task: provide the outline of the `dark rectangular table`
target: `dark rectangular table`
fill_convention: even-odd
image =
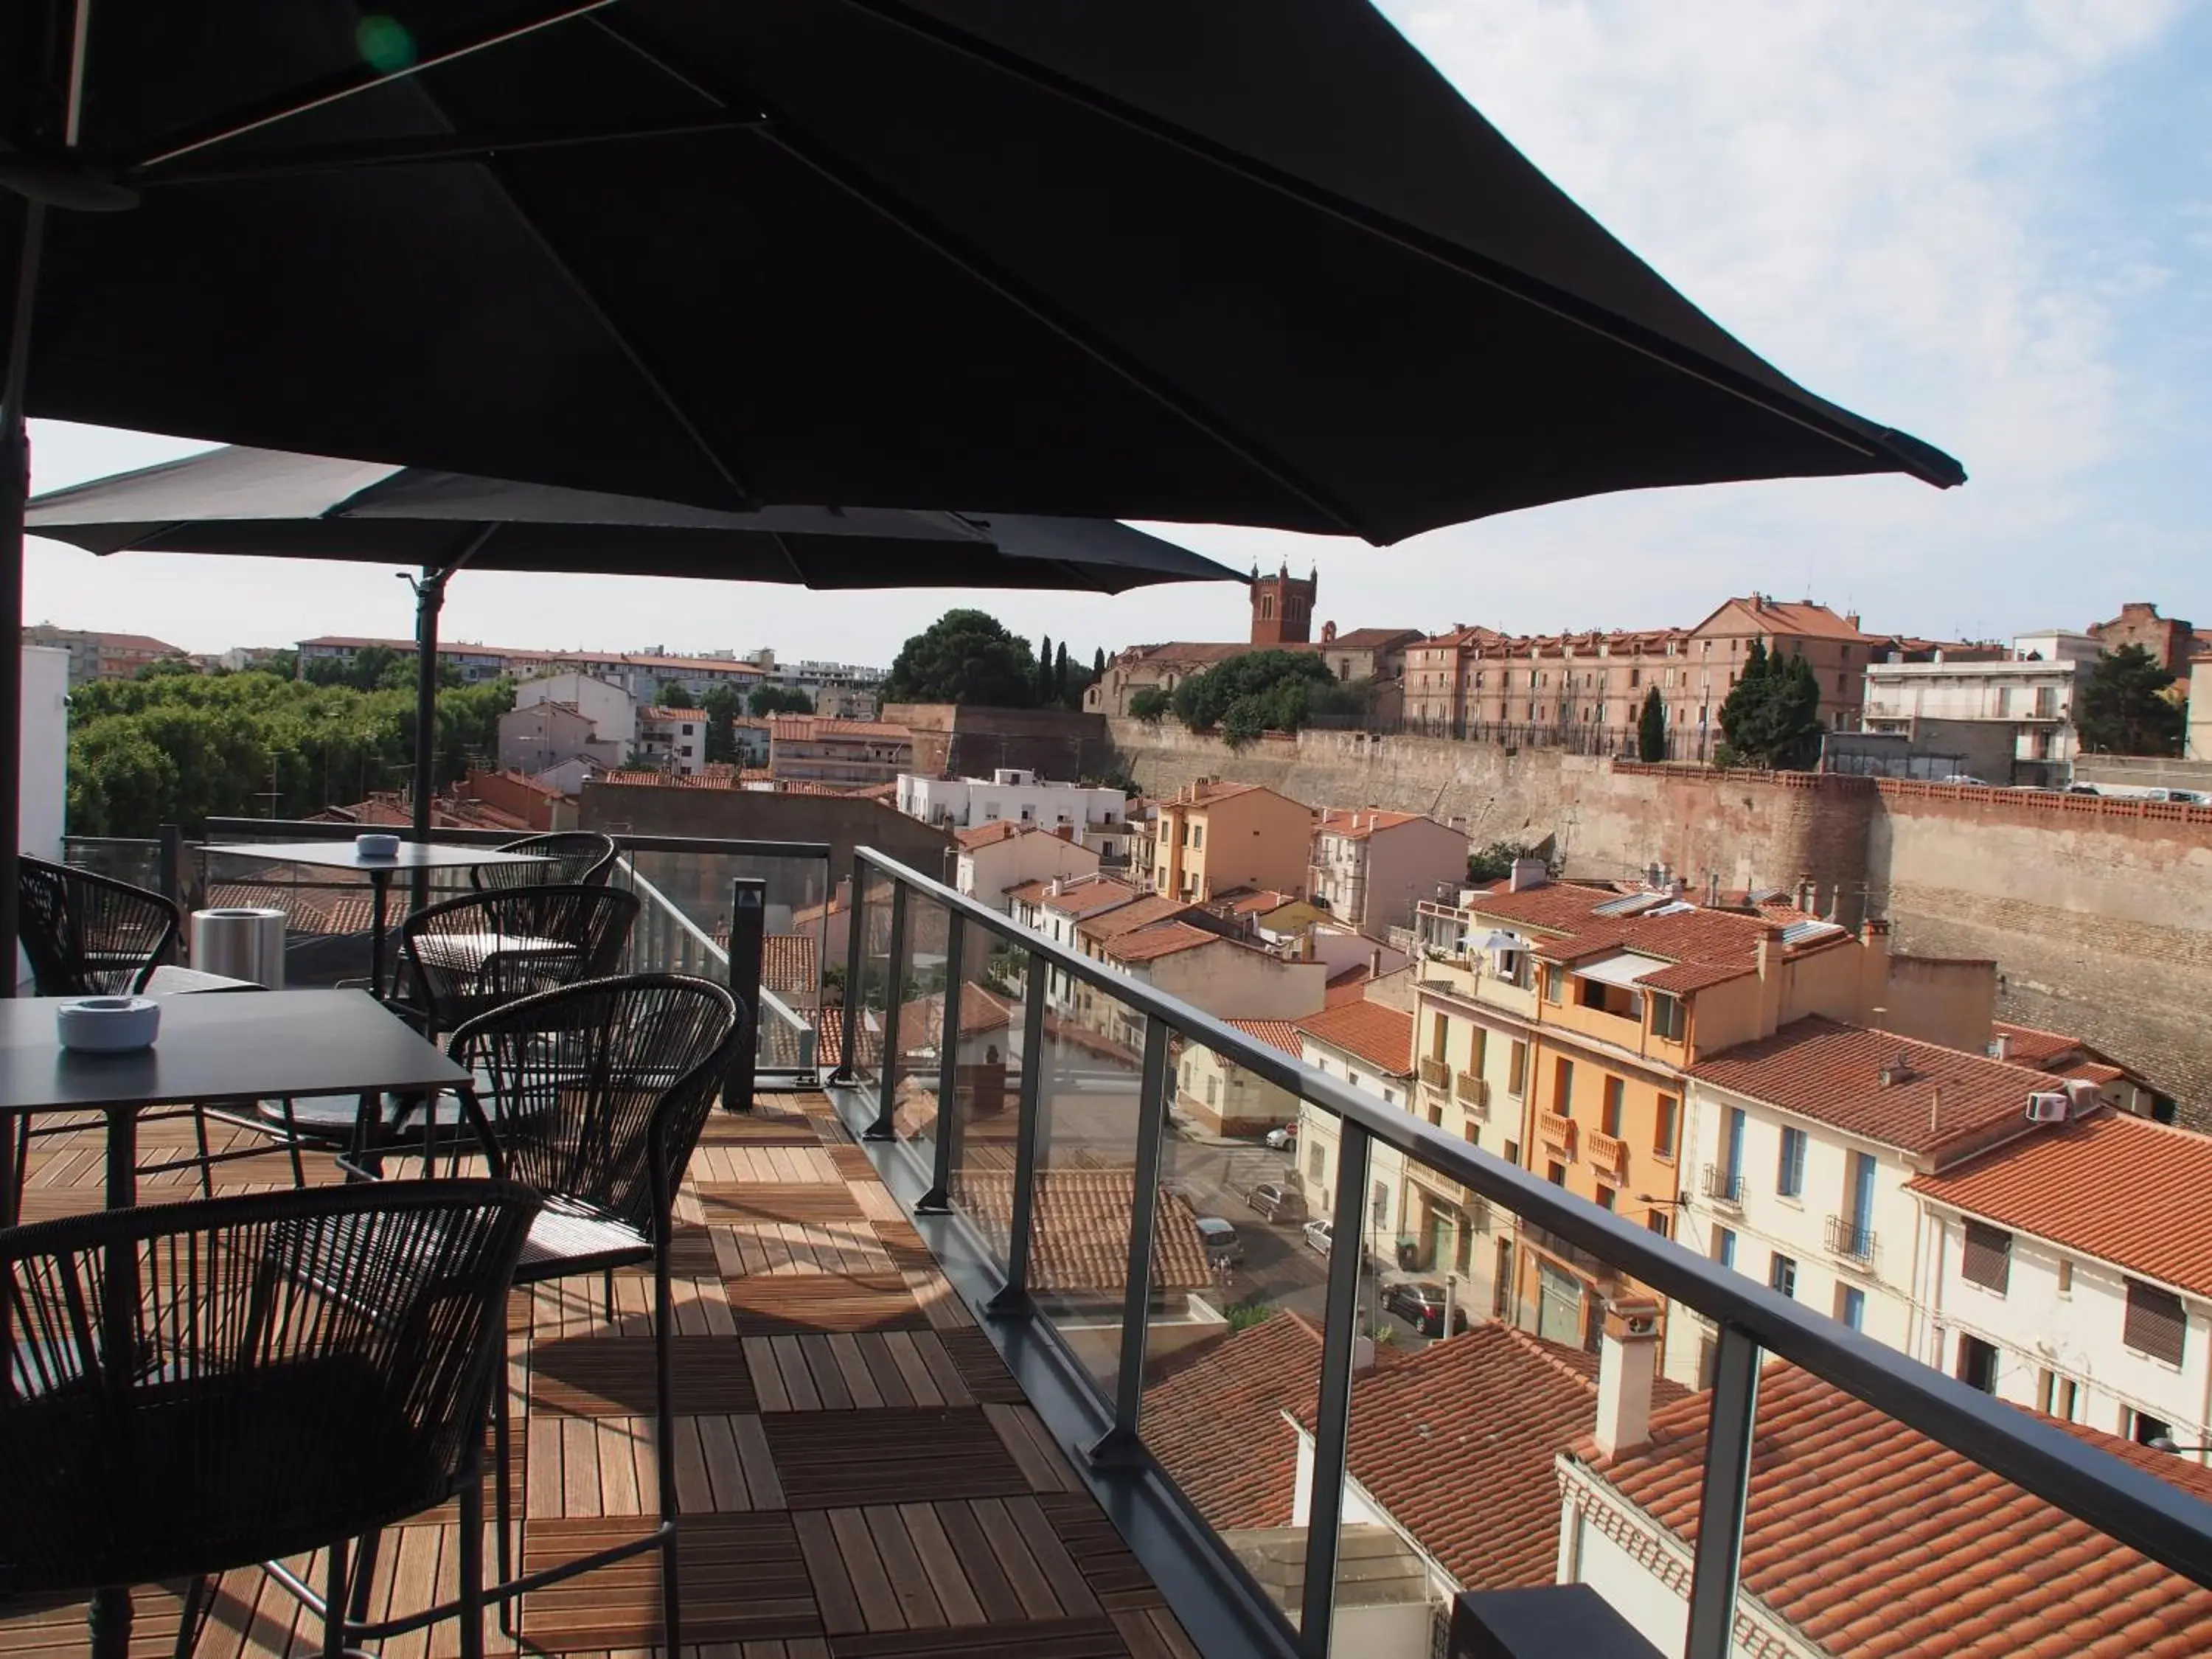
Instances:
[[[107,1115],[106,1200],[111,1208],[135,1202],[137,1115],[142,1109],[227,1099],[439,1091],[468,1085],[472,1078],[368,994],[345,989],[162,996],[160,1033],[154,1047],[134,1054],[106,1055],[71,1053],[59,1048],[54,1012],[64,998],[0,1000],[0,1114],[98,1110]],[[12,1133],[0,1135],[0,1204],[13,1207]]]
[[[508,853],[494,848],[402,840],[394,856],[381,858],[363,855],[352,840],[332,840],[283,843],[234,843],[209,845],[201,849],[205,854],[258,858],[268,860],[366,872],[370,878],[374,896],[371,987],[379,996],[383,995],[387,897],[392,878],[398,872],[550,861],[544,854]]]

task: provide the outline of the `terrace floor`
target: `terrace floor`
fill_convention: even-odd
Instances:
[[[686,1654],[702,1659],[879,1659],[959,1654],[1014,1659],[1197,1659],[1194,1650],[822,1096],[763,1096],[754,1115],[714,1115],[679,1200],[678,1384]],[[512,1304],[510,1384],[519,1412],[511,1481],[525,1520],[522,1565],[532,1568],[649,1527],[654,1508],[649,1273],[617,1275],[616,1322],[605,1321],[596,1279],[518,1291]],[[659,1638],[658,1567],[649,1554],[527,1598],[520,1650],[553,1655],[647,1656]],[[320,1626],[256,1570],[229,1574],[196,1652],[210,1659],[319,1651]],[[373,1588],[373,1610],[395,1612],[453,1592],[457,1529],[449,1506],[386,1535]],[[34,1142],[25,1220],[97,1206],[101,1138],[94,1131]],[[0,1619],[0,1655],[57,1659],[88,1650],[81,1606]],[[138,1591],[132,1653],[150,1659],[171,1651],[179,1602],[167,1589]],[[218,1190],[245,1192],[290,1182],[282,1154],[217,1165]],[[447,1659],[459,1646],[451,1623],[382,1644],[388,1659]],[[141,1158],[185,1146],[188,1121],[144,1125]],[[188,1171],[142,1182],[146,1200],[194,1195]],[[489,1653],[518,1651],[491,1627]]]

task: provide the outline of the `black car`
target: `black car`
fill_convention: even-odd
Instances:
[[[1255,1186],[1245,1197],[1249,1207],[1271,1222],[1303,1223],[1307,1218],[1307,1208],[1302,1194],[1284,1184],[1278,1182],[1262,1182]]]
[[[1386,1311],[1403,1318],[1424,1336],[1440,1337],[1443,1334],[1447,1293],[1444,1286],[1433,1281],[1404,1281],[1386,1286],[1382,1294],[1382,1304]],[[1455,1334],[1468,1330],[1468,1319],[1463,1304],[1453,1308],[1453,1329]]]

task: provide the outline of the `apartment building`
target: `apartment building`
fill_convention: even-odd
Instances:
[[[1301,1112],[1297,1097],[1214,1050],[1200,1044],[1182,1042],[1176,1058],[1176,1109],[1210,1133],[1247,1138],[1261,1135],[1269,1128],[1296,1122]],[[1297,1060],[1304,1057],[1303,1040],[1293,1020],[1231,1018],[1224,1023]]]
[[[1257,947],[1176,915],[1116,928],[1110,919],[1095,919],[1078,928],[1087,950],[1106,965],[1219,1018],[1295,1019],[1324,1006],[1326,969],[1319,963],[1286,961]],[[1074,990],[1078,1020],[1133,1052],[1141,1045],[1143,1021],[1117,999],[1079,986]],[[1129,907],[1170,903],[1154,895]]]
[[[1893,967],[1886,925],[1872,921],[1857,933],[1784,903],[1740,912],[1689,903],[1677,884],[1653,891],[1549,882],[1535,860],[1523,860],[1500,887],[1421,906],[1416,927],[1424,959],[1416,991],[1421,1108],[1435,1125],[1668,1235],[1682,1189],[1686,1076],[1701,1057],[1766,1036],[1811,1012],[1864,1020],[1875,1007],[1890,1007],[1899,974],[1908,971],[1928,1024],[1955,1023],[1968,1042],[1985,1042],[1995,992],[1993,963],[1913,960],[1907,970]],[[1595,1341],[1602,1303],[1625,1288],[1607,1262],[1533,1224],[1491,1236],[1485,1269],[1500,1314],[1570,1346]],[[1457,1256],[1461,1237],[1487,1224],[1474,1205],[1433,1181],[1414,1196],[1413,1234],[1425,1265]]]
[[[1914,1330],[1909,1352],[2000,1398],[2145,1445],[2164,1439],[2200,1464],[2212,1439],[2212,1223],[2204,1200],[2212,1190],[2212,1139],[2110,1110],[2025,1128],[2001,1147],[1914,1178],[1909,1190],[1921,1206],[1916,1254]]]
[[[1304,1062],[1378,1098],[1386,1107],[1406,1110],[1413,1097],[1412,1017],[1406,1010],[1357,1000],[1295,1020]],[[1383,1263],[1397,1260],[1397,1243],[1405,1228],[1406,1159],[1395,1148],[1370,1141],[1362,1248]],[[1340,1176],[1340,1130],[1335,1115],[1310,1103],[1302,1103],[1296,1154],[1298,1172],[1310,1210],[1317,1218],[1332,1216]]]
[[[1157,892],[1205,904],[1243,889],[1270,889],[1303,894],[1308,878],[1313,815],[1308,807],[1264,787],[1202,778],[1155,805],[1152,823],[1153,848],[1152,884]]]
[[[1702,1059],[1692,1068],[1678,1238],[1688,1246],[1900,1351],[1915,1352],[1919,1214],[1911,1184],[2029,1131],[2025,1115],[2032,1097],[2064,1091],[2064,1082],[2033,1067],[1816,1015],[1790,1021],[1771,1036]],[[1696,1317],[1673,1322],[1667,1334],[1667,1375],[1692,1386],[1709,1380],[1715,1334]],[[2094,1105],[2094,1085],[2076,1085]]]
[[[1892,652],[1866,667],[1863,720],[1866,732],[1906,735],[1916,749],[1936,750],[1951,742],[1963,753],[2001,757],[2006,771],[1984,780],[1994,784],[2062,783],[2067,780],[2078,748],[2074,717],[2079,696],[2099,660],[2098,642],[2087,635],[2048,630],[2017,638],[2008,655],[1995,659],[1957,660],[1939,648],[1926,660],[1905,660],[1902,652]]]
[[[860,785],[893,784],[914,763],[911,731],[903,726],[804,716],[779,716],[771,720],[769,730],[769,771],[775,782],[811,782]]]
[[[656,707],[639,708],[637,757],[641,763],[664,768],[677,777],[690,777],[703,772],[706,763],[706,734],[709,717],[703,708]]]
[[[1128,799],[1119,787],[1086,786],[1041,779],[1032,769],[1000,767],[990,778],[935,777],[905,772],[897,778],[896,808],[907,816],[957,831],[1000,822],[1070,830],[1075,840],[1122,864],[1128,860]]]
[[[957,890],[1000,911],[1012,912],[1011,891],[1036,882],[1096,875],[1101,868],[1100,854],[1060,833],[1017,822],[1000,821],[956,831]]]
[[[26,625],[21,630],[22,646],[62,651],[67,657],[67,679],[70,689],[97,681],[128,679],[155,662],[186,657],[183,649],[153,637],[137,634],[63,629],[50,623]]]
[[[1390,928],[1410,926],[1418,902],[1434,897],[1440,888],[1456,890],[1467,875],[1468,840],[1463,822],[1449,826],[1419,814],[1370,809],[1322,809],[1314,821],[1312,861],[1306,884],[1310,898],[1338,921],[1377,940],[1387,938]]]
[[[523,678],[534,662],[530,654],[472,642],[441,642],[437,653],[440,665],[453,667],[465,684],[486,683],[503,677]],[[303,678],[313,665],[321,661],[349,669],[362,652],[375,649],[412,659],[418,647],[413,639],[340,635],[326,635],[296,642],[297,662]],[[563,665],[544,657],[534,671],[539,673],[556,672]]]

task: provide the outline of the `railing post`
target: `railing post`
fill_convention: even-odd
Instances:
[[[1094,1465],[1114,1467],[1133,1462],[1137,1454],[1161,1164],[1164,1136],[1169,1029],[1164,1021],[1147,1015],[1140,1083],[1139,1127],[1114,1425],[1090,1448],[1087,1455]]]
[[[1048,962],[1041,952],[1027,952],[1022,1073],[1018,1093],[1012,1197],[1006,1284],[985,1306],[987,1315],[1000,1317],[1026,1317],[1032,1310],[1027,1287],[1031,1249],[1035,1194],[1037,1172],[1046,1045],[1045,1025]]]
[[[861,1133],[864,1139],[883,1141],[894,1139],[899,1012],[904,993],[904,950],[908,891],[903,884],[893,878],[889,951],[885,976],[885,1003],[882,1024],[882,1050],[878,1062],[878,1118]],[[856,1050],[860,1036],[857,1028],[848,1028],[845,1039],[848,1053]]]
[[[752,1025],[749,1038],[733,1056],[721,1093],[724,1110],[751,1111],[763,1024],[762,981],[766,882],[763,878],[740,878],[732,879],[731,921],[727,960],[728,989],[746,1007]]]
[[[1707,1449],[1684,1659],[1727,1659],[1731,1650],[1757,1401],[1760,1349],[1754,1338],[1725,1322],[1720,1328],[1712,1388]]]
[[[862,891],[866,866],[856,850],[854,860],[851,890],[848,905],[847,927],[848,933],[843,1000],[843,1040],[838,1063],[830,1079],[833,1083],[849,1086],[859,1084],[860,1074],[855,1063],[860,1018],[863,1012],[860,1001],[864,941]],[[825,902],[825,943],[827,905],[834,897],[834,890]]]
[[[157,886],[162,896],[181,907],[185,897],[184,878],[184,836],[179,825],[164,823],[159,829]]]
[[[950,1185],[957,1163],[960,1127],[957,1096],[960,1006],[966,925],[956,912],[947,911],[948,934],[945,967],[945,988],[940,998],[934,1158],[932,1186],[915,1204],[915,1213],[942,1214],[951,1212]]]
[[[1337,1179],[1323,1328],[1323,1351],[1314,1444],[1313,1484],[1309,1500],[1308,1544],[1300,1613],[1300,1649],[1316,1659],[1326,1659],[1329,1646],[1336,1583],[1352,1385],[1358,1343],[1365,1231],[1365,1209],[1371,1146],[1368,1132],[1356,1122],[1340,1121]]]

